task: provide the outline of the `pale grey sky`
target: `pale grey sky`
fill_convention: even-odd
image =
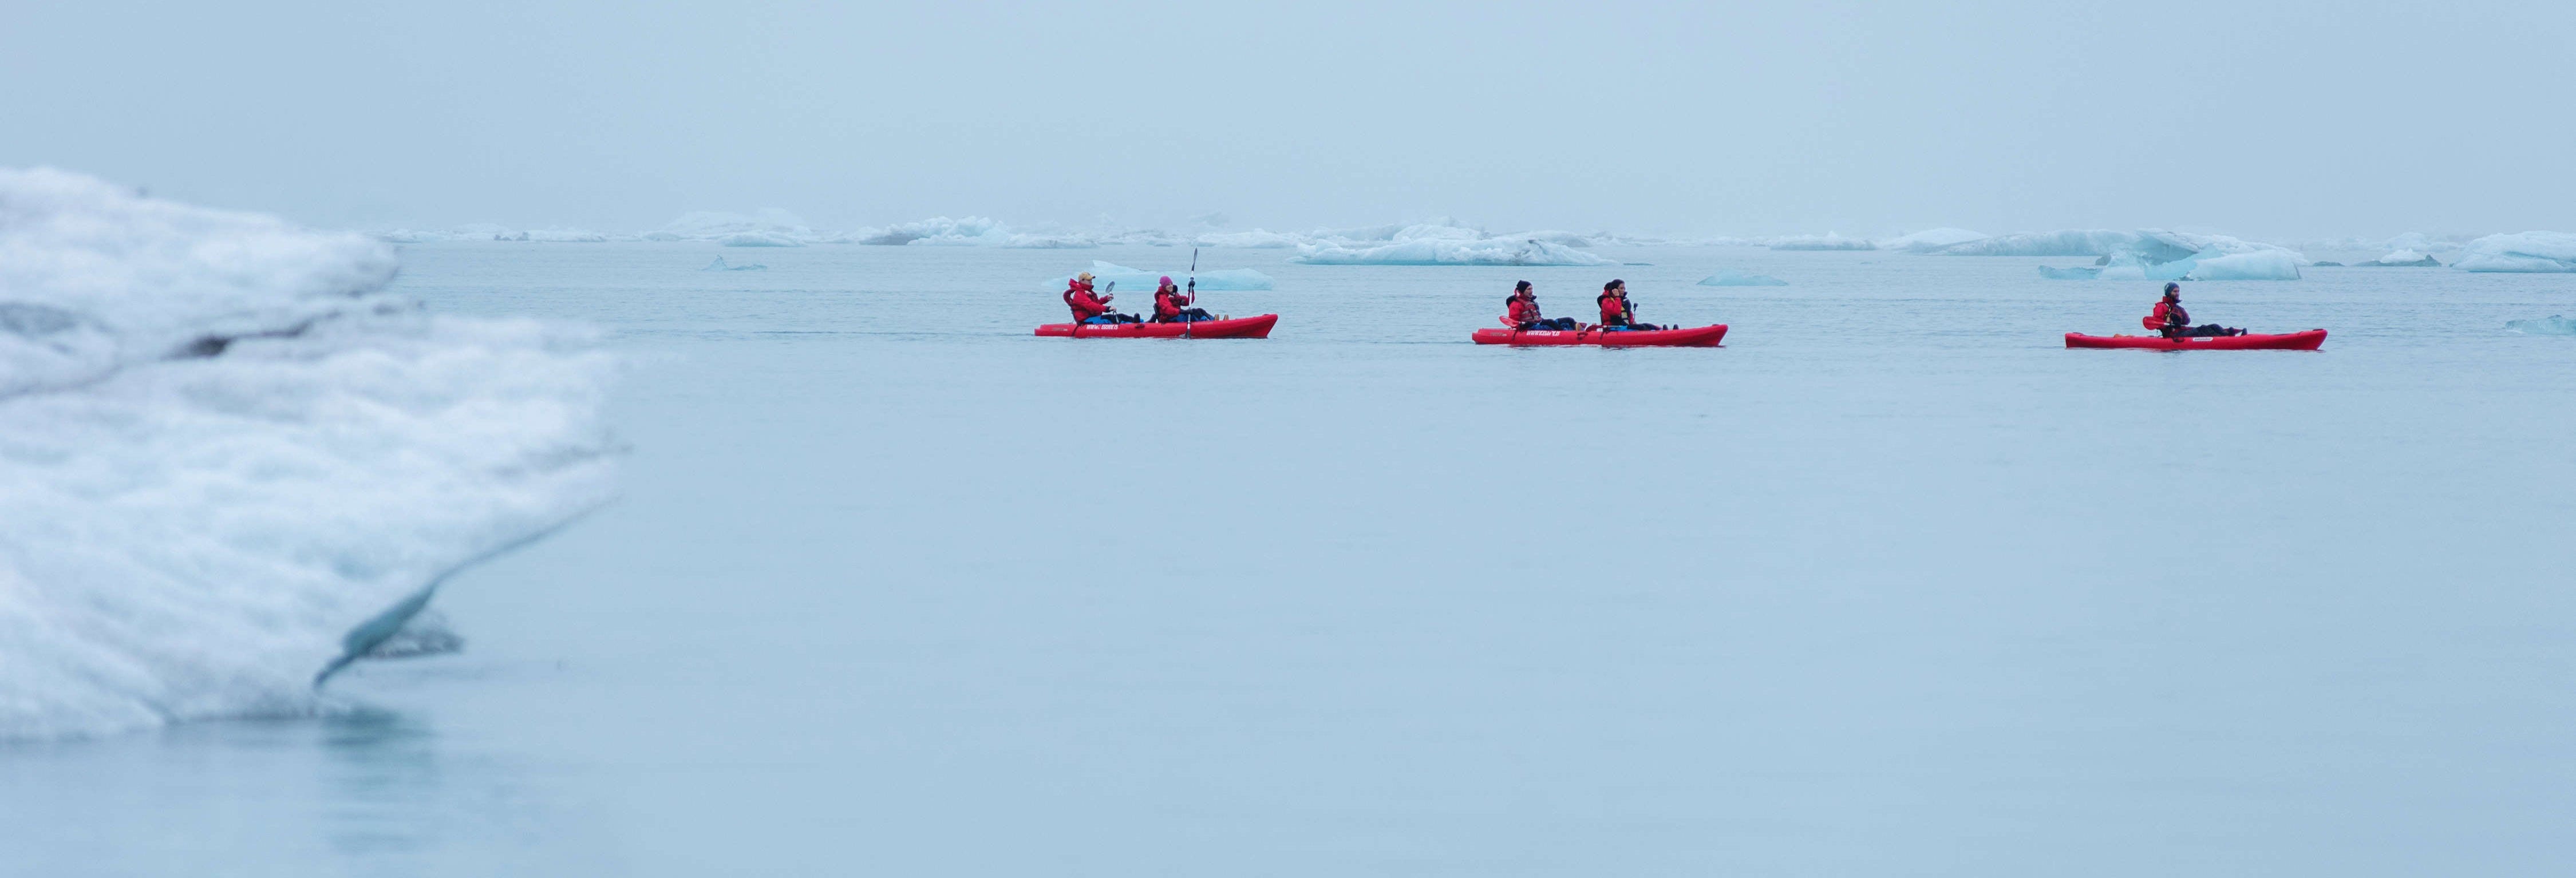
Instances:
[[[690,210],[789,209],[822,226],[876,225],[943,214],[1086,225],[1102,218],[1165,227],[1216,210],[1240,228],[1367,224],[1444,214],[1491,226],[1718,233],[2182,226],[2269,236],[2576,228],[2576,3],[2072,2],[1912,4],[1472,3],[985,3],[244,2],[232,4],[0,1],[0,165],[56,164],[206,203],[273,211],[319,225],[435,227],[473,221],[634,231]]]

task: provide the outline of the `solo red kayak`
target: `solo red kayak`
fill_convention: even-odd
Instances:
[[[1719,345],[1728,328],[1724,323],[1704,327],[1635,331],[1606,331],[1595,329],[1566,331],[1546,330],[1482,329],[1474,331],[1472,338],[1477,345],[1566,346],[1582,345],[1612,347],[1714,347]]]
[[[1035,336],[1050,337],[1106,338],[1266,338],[1278,318],[1277,314],[1266,314],[1253,317],[1168,323],[1081,324],[1067,323],[1041,325],[1035,331]]]
[[[2324,329],[2313,329],[2308,331],[2279,334],[2251,334],[2231,336],[2172,338],[2127,335],[2095,336],[2067,332],[2065,339],[2066,348],[2108,349],[2199,350],[2318,350],[2329,333]]]

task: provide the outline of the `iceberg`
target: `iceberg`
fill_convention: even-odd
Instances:
[[[730,264],[721,256],[717,256],[713,262],[701,269],[703,271],[733,271],[764,270],[769,267],[764,264]]]
[[[615,362],[586,330],[547,323],[438,315],[385,290],[397,267],[392,248],[360,235],[309,231],[266,216],[205,209],[136,196],[132,189],[57,170],[0,170],[0,451],[0,740],[95,735],[203,718],[308,715],[324,707],[315,690],[316,673],[383,645],[407,629],[448,573],[560,527],[609,497],[618,445],[599,417]]]
[[[2473,272],[2530,272],[2543,273],[2576,272],[2576,234],[2545,231],[2528,231],[2520,233],[2488,235],[2469,242],[2452,265],[2454,269]]]
[[[1929,251],[1945,255],[1972,256],[2105,256],[2127,252],[2141,242],[2138,233],[2107,230],[2064,230],[2051,232],[2023,233],[1989,237],[1952,244]]]
[[[2277,246],[2225,236],[2150,229],[2133,232],[2082,230],[2018,234],[1968,241],[1927,251],[1948,255],[2024,256],[2099,256],[2096,269],[2039,267],[2043,277],[2062,280],[2299,280],[2301,266],[2311,264],[2301,253]]]
[[[2211,258],[2192,257],[2181,261],[2194,263],[2179,279],[2199,281],[2245,280],[2297,280],[2302,277],[2298,257],[2293,251],[2274,249],[2224,255]]]
[[[1187,285],[1190,274],[1185,270],[1154,272],[1132,268],[1104,261],[1094,260],[1090,271],[1099,285],[1114,282],[1133,290],[1150,291],[1157,287],[1160,277],[1168,275],[1178,284]],[[1261,272],[1250,269],[1229,269],[1198,272],[1195,277],[1197,291],[1257,291],[1273,289],[1273,280]],[[1071,276],[1056,278],[1055,284],[1060,287],[1071,280]]]
[[[1890,239],[1875,242],[1877,249],[1924,253],[1988,238],[1985,234],[1963,229],[1944,227],[1915,232]]]
[[[1507,266],[1592,266],[1615,265],[1619,262],[1569,247],[1534,239],[1489,238],[1485,239],[1424,238],[1370,247],[1353,248],[1335,244],[1306,244],[1299,247],[1300,255],[1290,258],[1293,262],[1321,265],[1484,265]]]
[[[724,235],[716,239],[717,244],[727,247],[802,247],[807,245],[802,241],[781,233],[760,231],[748,231]]]
[[[2429,255],[2410,249],[2400,249],[2370,261],[2357,263],[2356,266],[2371,267],[2441,267],[2442,263]]]
[[[2506,323],[2506,330],[2525,334],[2569,336],[2576,335],[2576,321],[2560,315],[2553,315],[2547,318],[2522,320],[2511,320]]]
[[[1786,286],[1788,282],[1772,277],[1728,268],[1701,280],[1697,285],[1708,286]]]
[[[1771,250],[1794,251],[1864,251],[1878,249],[1873,242],[1863,239],[1844,238],[1834,232],[1821,236],[1796,236],[1773,239],[1769,245]]]

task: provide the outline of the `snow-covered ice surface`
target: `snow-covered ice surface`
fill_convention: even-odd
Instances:
[[[2451,267],[2462,271],[2500,273],[2549,273],[2576,272],[2576,234],[2542,231],[2484,236],[2468,243]]]
[[[0,871],[40,875],[733,875],[882,874],[1315,875],[2550,875],[2574,858],[2576,591],[2568,588],[2576,348],[2499,329],[2509,320],[2576,313],[2576,275],[2320,268],[2299,282],[2183,282],[2194,318],[2263,330],[2333,329],[2319,353],[2066,351],[2062,332],[2135,332],[2160,283],[2047,281],[2033,269],[2094,259],[1595,246],[1621,267],[1307,266],[1282,249],[1207,250],[1201,268],[1260,270],[1275,290],[1209,294],[1211,311],[1284,315],[1268,341],[1154,342],[1031,338],[1063,312],[1049,279],[1094,258],[1137,268],[1185,264],[1186,251],[1120,244],[1080,255],[996,247],[811,246],[758,252],[768,272],[696,272],[725,250],[708,241],[537,246],[489,241],[406,245],[392,292],[446,313],[593,322],[632,365],[607,413],[629,443],[621,500],[558,535],[451,579],[437,598],[462,653],[352,666],[328,690],[358,709],[311,720],[188,723],[163,731],[0,750]],[[1609,277],[1627,279],[1651,322],[1732,324],[1725,349],[1619,351],[1474,347],[1514,280],[1532,280],[1549,312],[1579,316]],[[1723,267],[1795,280],[1781,288],[1695,286]],[[346,534],[380,536],[390,524],[353,513]]]
[[[0,740],[105,734],[187,720],[308,714],[320,708],[311,683],[348,648],[368,648],[347,635],[464,563],[554,527],[601,500],[607,488],[609,444],[595,416],[608,363],[575,333],[531,321],[442,317],[383,289],[395,272],[390,249],[355,235],[306,232],[267,218],[147,200],[89,178],[52,171],[0,171],[0,542]]]

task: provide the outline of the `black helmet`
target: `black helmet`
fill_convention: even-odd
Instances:
[[[2177,294],[2180,289],[2179,284],[2175,282],[2168,282],[2164,287],[2164,292],[2168,294]]]

